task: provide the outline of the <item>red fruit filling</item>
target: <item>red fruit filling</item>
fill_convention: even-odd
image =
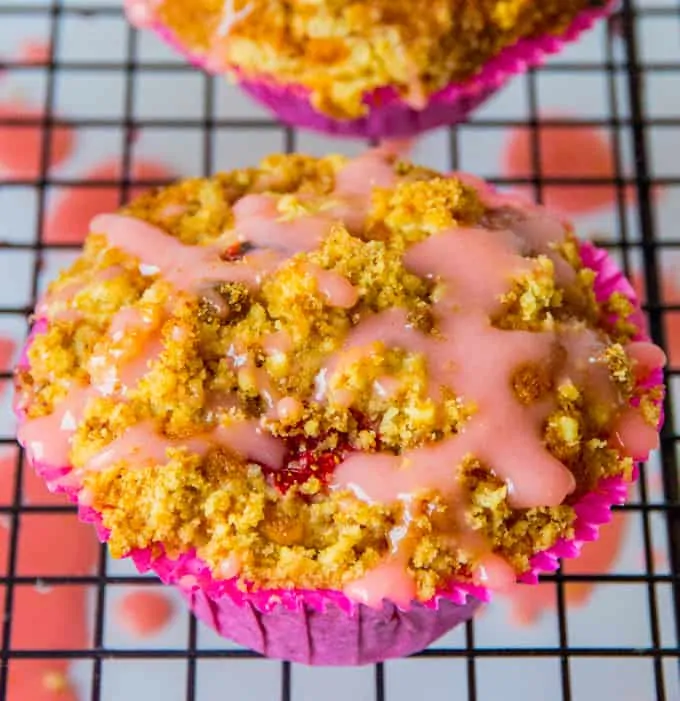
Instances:
[[[230,245],[222,251],[220,255],[221,259],[227,262],[232,262],[241,258],[255,248],[253,245],[248,242],[237,242]]]
[[[283,494],[294,485],[300,485],[315,477],[322,483],[323,487],[327,487],[336,467],[353,449],[345,434],[336,434],[337,442],[333,449],[328,448],[329,436],[312,439],[305,437],[293,437],[286,439],[289,447],[286,464],[282,469],[270,472],[273,485]]]
[[[323,488],[327,487],[336,468],[349,454],[360,449],[352,445],[348,434],[336,431],[329,431],[319,437],[311,438],[301,433],[288,436],[285,440],[287,445],[287,453],[284,468],[277,470],[268,470],[271,482],[283,495],[294,485],[302,485],[314,476],[321,482]],[[377,428],[366,416],[356,411],[351,411],[357,430],[371,431],[375,438],[374,450],[381,451],[381,443]],[[302,426],[298,427],[302,432]]]

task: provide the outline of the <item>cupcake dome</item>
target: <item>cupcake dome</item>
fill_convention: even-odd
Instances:
[[[68,491],[117,556],[128,556],[182,588],[193,607],[220,631],[275,656],[314,662],[362,662],[413,652],[468,616],[488,593],[553,567],[556,555],[575,555],[582,540],[594,537],[641,460],[658,444],[663,352],[642,337],[640,314],[630,289],[600,252],[578,241],[570,225],[542,208],[496,192],[464,173],[443,176],[376,149],[356,159],[272,155],[256,167],[183,182],[142,196],[117,213],[95,217],[81,257],[52,285],[37,309],[35,330],[16,378],[20,441],[51,489]],[[345,636],[360,608],[365,625],[388,612],[389,621],[419,621],[393,648],[379,639],[370,651],[333,647],[332,631]],[[317,655],[292,649],[286,629],[312,613],[327,639]],[[269,646],[247,636],[274,621]]]
[[[368,2],[225,0],[126,0],[127,15],[135,25],[152,28],[200,66],[214,73],[227,73],[287,123],[333,133],[380,137],[409,135],[444,124],[458,122],[513,75],[541,62],[546,55],[558,51],[565,41],[573,40],[609,9],[611,2],[587,0],[554,0],[538,2],[523,0],[372,0]]]

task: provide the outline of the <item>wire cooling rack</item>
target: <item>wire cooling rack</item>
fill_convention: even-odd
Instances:
[[[0,167],[3,131],[35,129],[37,164],[26,172],[0,172],[0,356],[3,336],[15,354],[0,367],[0,447],[15,478],[1,503],[0,541],[7,559],[0,567],[0,588],[3,598],[0,699],[11,701],[166,699],[180,701],[254,700],[397,701],[427,692],[429,701],[444,700],[679,701],[680,573],[680,514],[674,403],[680,371],[680,237],[676,232],[680,206],[680,8],[678,1],[624,0],[620,13],[546,66],[518,79],[461,127],[439,131],[418,141],[413,158],[433,167],[470,170],[504,187],[524,187],[549,200],[588,190],[603,193],[599,207],[585,206],[575,213],[578,231],[608,247],[641,288],[654,340],[669,349],[667,416],[659,453],[644,467],[629,504],[619,510],[616,528],[594,556],[550,577],[521,600],[499,600],[474,621],[413,658],[360,669],[314,669],[266,660],[212,635],[179,607],[173,621],[156,637],[141,640],[117,629],[113,606],[127,589],[157,590],[156,579],[137,575],[127,562],[113,562],[100,546],[95,570],[88,573],[41,571],[40,545],[25,539],[32,520],[48,515],[75,518],[73,507],[28,498],[21,452],[14,453],[9,391],[12,367],[37,295],[58,267],[72,259],[78,246],[70,234],[61,242],[48,228],[50,213],[64,194],[115,190],[122,203],[139,183],[163,184],[163,171],[138,167],[143,160],[160,159],[176,174],[192,175],[244,165],[271,151],[358,152],[363,146],[284,129],[229,86],[192,70],[151,37],[139,35],[124,23],[118,3],[90,0],[0,0],[0,99],[33,101],[37,109],[29,116],[0,111]],[[41,636],[18,637],[27,612],[18,612],[26,591],[55,592],[59,587],[84,589],[85,610],[68,612],[84,618],[88,643],[74,649],[53,630],[50,649],[41,648]],[[608,154],[583,158],[584,145],[573,147],[571,165],[556,170],[550,130],[566,145],[575,134],[605,134]],[[80,148],[65,166],[53,167],[58,132],[66,126],[79,137]],[[523,138],[529,153],[523,169],[508,167],[508,139]],[[22,691],[14,682],[23,665],[40,663],[38,685]],[[41,58],[17,51],[25,40],[44,40],[47,51]],[[44,673],[51,663],[71,680]],[[28,618],[35,631],[52,623]],[[66,539],[55,545],[66,553],[74,545]],[[111,168],[90,168],[107,158]],[[30,547],[39,552],[27,566]]]

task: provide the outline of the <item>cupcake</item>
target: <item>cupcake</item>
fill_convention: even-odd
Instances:
[[[441,175],[376,149],[354,159],[276,154],[256,167],[185,181],[143,195],[118,212],[95,217],[80,258],[53,283],[37,307],[33,332],[16,376],[19,441],[50,489],[67,492],[116,557],[131,557],[141,571],[154,570],[166,583],[178,586],[197,615],[223,635],[269,656],[315,664],[361,664],[414,653],[471,616],[492,593],[556,568],[560,556],[574,556],[622,500],[636,467],[658,443],[664,353],[646,339],[634,293],[604,253],[577,239],[570,225],[544,209],[495,192],[471,175]]]
[[[402,137],[460,121],[514,75],[541,63],[547,55],[558,52],[564,44],[573,40],[611,9],[612,2],[605,0],[483,0],[479,2],[451,0],[371,0],[367,2],[224,0],[125,0],[128,17],[138,27],[150,27],[192,61],[212,73],[228,75],[287,124],[335,134],[368,137]]]

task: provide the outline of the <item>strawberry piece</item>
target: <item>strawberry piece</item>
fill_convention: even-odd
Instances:
[[[248,242],[235,242],[227,247],[220,255],[221,259],[227,262],[232,262],[238,260],[255,248],[253,245]]]
[[[227,247],[220,255],[221,259],[227,262],[231,262],[237,260],[243,256],[242,248],[241,243],[237,242]]]
[[[327,486],[337,466],[352,448],[344,435],[338,434],[338,441],[336,447],[331,450],[324,450],[318,447],[328,436],[317,439],[289,439],[289,458],[285,467],[270,474],[274,485],[282,494],[295,485],[303,484],[311,478],[316,477],[323,485]]]

